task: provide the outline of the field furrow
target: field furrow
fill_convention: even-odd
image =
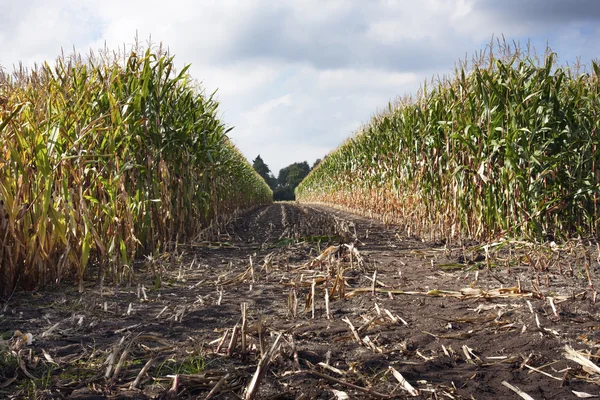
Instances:
[[[89,282],[83,293],[66,284],[42,294],[15,293],[1,308],[2,345],[14,348],[16,357],[2,360],[3,376],[16,377],[0,383],[0,397],[82,398],[280,398],[354,398],[427,398],[470,399],[517,398],[512,386],[537,399],[572,398],[577,391],[597,395],[599,371],[584,360],[595,360],[599,322],[595,308],[598,250],[592,243],[572,242],[563,246],[537,247],[519,242],[504,242],[485,247],[472,243],[427,242],[395,226],[322,206],[278,203],[257,209],[241,217],[208,240],[177,247],[173,252],[137,263],[132,286],[108,286]],[[33,343],[27,346],[22,335],[9,339],[15,330],[33,334]]]

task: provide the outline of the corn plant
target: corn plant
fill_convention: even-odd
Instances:
[[[457,67],[453,77],[441,79],[424,86],[416,98],[405,98],[393,104],[330,154],[297,188],[296,194],[299,201],[335,204],[402,224],[415,233],[441,238],[463,237],[483,240],[505,235],[539,239],[575,235],[598,235],[600,227],[599,210],[600,156],[600,69],[596,62],[591,63],[592,72],[579,73],[577,69],[557,64],[555,54],[548,51],[541,62],[533,53],[506,46],[497,57],[492,48],[469,65],[463,63]]]
[[[84,60],[80,55],[62,56],[52,65],[47,63],[29,70],[22,67],[12,74],[0,72],[0,294],[10,292],[19,282],[23,288],[39,287],[72,275],[82,287],[87,265],[97,265],[100,273],[118,282],[131,277],[133,260],[140,254],[167,250],[174,243],[191,239],[210,224],[243,209],[270,202],[272,193],[266,184],[227,138],[228,130],[217,116],[217,103],[212,96],[207,96],[188,74],[189,65],[176,72],[173,57],[159,49],[142,49],[136,46],[129,55],[109,54],[91,55]]]

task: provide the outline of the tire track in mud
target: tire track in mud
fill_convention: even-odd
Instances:
[[[43,348],[56,363],[44,392],[59,398],[108,398],[117,394],[122,398],[204,398],[221,378],[217,399],[233,399],[244,395],[262,355],[281,333],[280,344],[261,382],[256,398],[335,398],[345,392],[351,398],[408,397],[412,391],[399,385],[394,373],[399,373],[417,390],[419,398],[490,399],[516,396],[501,383],[506,380],[536,398],[571,398],[573,390],[590,393],[598,392],[591,375],[563,356],[564,344],[593,350],[600,322],[592,294],[581,279],[544,271],[548,284],[540,298],[533,289],[541,273],[521,262],[506,270],[493,258],[489,267],[467,260],[465,248],[451,248],[406,236],[399,228],[320,205],[276,203],[242,215],[227,228],[229,240],[221,242],[199,242],[180,246],[179,251],[138,264],[135,286],[98,288],[90,284],[82,295],[66,285],[41,297],[20,292],[5,308],[1,331],[26,330],[35,333],[38,339],[31,352],[44,361]],[[127,361],[116,378],[105,379],[108,357],[125,351]],[[153,360],[138,389],[129,387],[149,358]],[[66,374],[83,368],[85,378],[74,384],[64,384]],[[196,370],[189,368],[191,355],[202,360],[203,368]],[[7,386],[0,394],[18,394],[18,387]],[[247,349],[242,352],[240,336],[244,325]],[[247,304],[246,324],[242,324],[241,303]],[[530,369],[539,367],[552,378]],[[522,293],[509,288],[521,284]],[[500,252],[494,255],[500,260],[505,254]]]

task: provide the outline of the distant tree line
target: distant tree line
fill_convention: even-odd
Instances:
[[[294,190],[313,168],[319,164],[321,160],[317,159],[311,168],[306,161],[300,162],[295,162],[280,170],[277,179],[259,154],[253,161],[253,167],[258,173],[267,183],[273,192],[274,201],[295,200]]]

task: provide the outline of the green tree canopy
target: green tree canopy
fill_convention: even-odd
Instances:
[[[305,161],[303,162],[296,162],[280,170],[278,175],[277,182],[278,185],[276,190],[274,190],[274,200],[295,200],[294,190],[306,176],[307,176],[311,169],[308,163]]]
[[[275,179],[268,166],[263,160],[259,154],[253,161],[253,167],[261,177],[262,177],[272,190],[276,189],[277,184],[277,180]]]
[[[280,170],[277,181],[279,186],[290,186],[293,190],[306,176],[310,171],[310,167],[306,161],[300,163],[296,162]]]

